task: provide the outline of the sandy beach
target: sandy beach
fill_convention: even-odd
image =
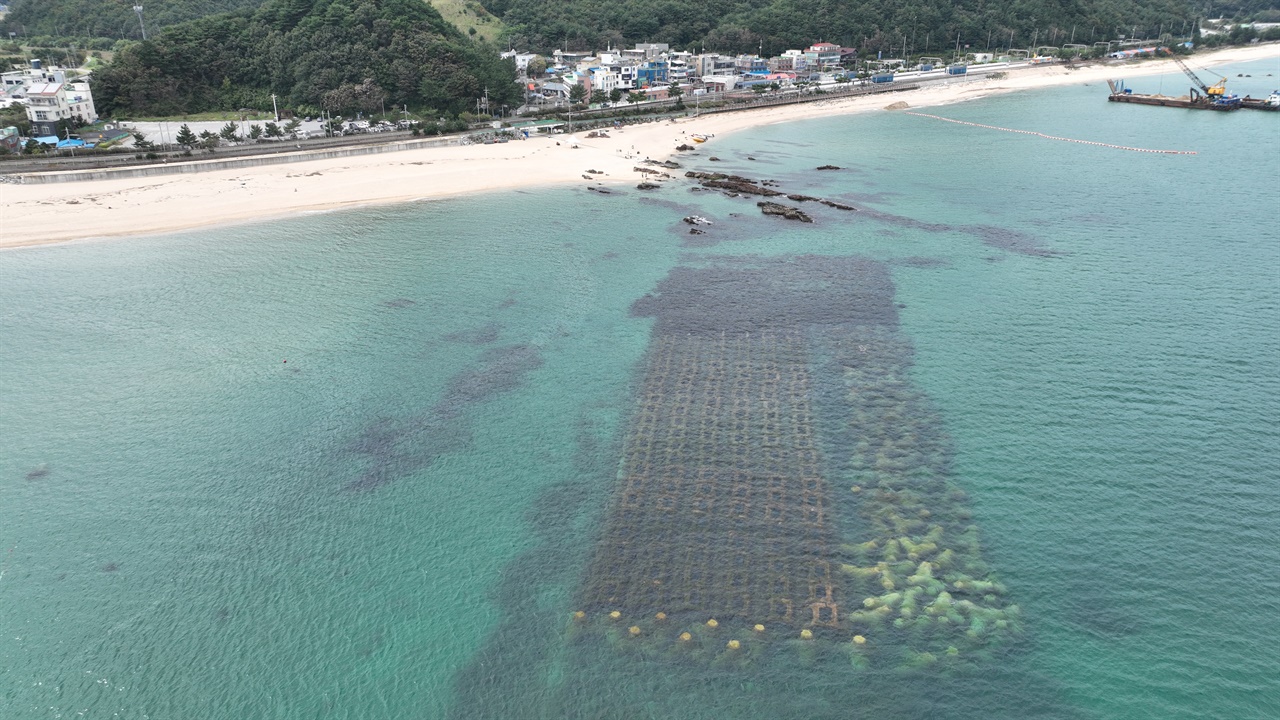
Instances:
[[[635,185],[643,176],[633,169],[646,158],[665,159],[692,133],[715,135],[704,147],[712,152],[717,139],[741,129],[787,121],[882,110],[889,103],[906,102],[913,108],[934,107],[1006,92],[1178,72],[1172,61],[1150,61],[1124,66],[1095,66],[1074,70],[1050,66],[1014,70],[1001,80],[977,79],[943,83],[908,92],[824,101],[634,125],[611,131],[608,139],[586,139],[580,132],[578,148],[571,147],[566,136],[539,137],[502,144],[448,147],[157,177],[31,185],[0,184],[0,249],[83,239],[160,233],[361,205],[401,202],[523,187],[571,184]],[[1197,54],[1196,66],[1280,57],[1280,45],[1275,43]]]

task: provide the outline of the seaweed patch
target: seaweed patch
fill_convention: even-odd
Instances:
[[[477,367],[459,372],[450,378],[442,397],[425,414],[404,420],[381,419],[369,424],[348,447],[351,452],[367,456],[370,461],[365,472],[346,486],[347,490],[371,490],[429,466],[445,453],[461,450],[471,444],[470,432],[461,421],[466,411],[499,395],[513,391],[522,385],[528,373],[544,364],[539,349],[534,345],[518,344],[489,349],[482,353]]]

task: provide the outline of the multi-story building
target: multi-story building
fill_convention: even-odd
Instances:
[[[30,67],[12,71],[0,74],[0,94],[10,97],[20,99],[25,97],[25,89],[34,84],[61,83],[66,81],[65,71],[58,68],[44,68],[41,60],[36,59],[30,61]]]
[[[64,120],[74,120],[83,124],[92,124],[98,120],[88,82],[71,82],[69,83],[42,83],[29,86],[25,91],[27,107],[27,114],[32,126],[31,135],[56,135],[58,122]]]
[[[770,62],[770,68],[775,71],[779,71],[801,73],[807,73],[811,68],[811,61],[809,56],[805,52],[798,50],[788,50]]]
[[[669,82],[668,77],[669,65],[666,60],[659,59],[647,62],[637,67],[635,81],[636,87],[654,87],[660,85],[665,85]]]
[[[692,75],[697,78],[716,75],[734,75],[738,73],[735,58],[712,53],[693,56],[689,61]]]
[[[811,45],[805,53],[810,58],[813,69],[821,70],[838,66],[841,58],[841,47],[832,43],[820,42]]]
[[[620,75],[607,67],[595,67],[590,69],[589,73],[591,90],[596,91],[600,91],[607,94],[611,92],[615,89],[619,89]]]
[[[763,58],[757,55],[739,55],[735,60],[736,70],[741,73],[767,73],[769,70],[767,61]]]
[[[669,44],[665,43],[637,43],[636,48],[623,50],[622,53],[624,57],[638,61],[646,61],[653,60],[665,54],[669,51]]]
[[[87,125],[98,120],[88,82],[83,80],[67,80],[66,71],[55,67],[45,69],[40,60],[32,60],[28,68],[0,74],[0,88],[7,97],[25,103],[27,116],[32,125],[30,135],[35,136],[56,136],[58,121],[78,119]]]

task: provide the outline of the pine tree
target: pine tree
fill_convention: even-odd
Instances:
[[[197,137],[187,124],[183,124],[180,128],[176,136],[176,142],[181,145],[189,149],[195,146],[198,141]]]

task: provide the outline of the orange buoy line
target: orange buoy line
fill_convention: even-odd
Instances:
[[[958,124],[981,128],[1034,136],[1048,139],[1136,152],[1179,155],[1197,155],[1197,151],[1168,150],[1131,147],[1092,141],[1048,135],[1039,132],[994,126],[958,120],[929,114],[907,111],[908,115],[933,119]]]

